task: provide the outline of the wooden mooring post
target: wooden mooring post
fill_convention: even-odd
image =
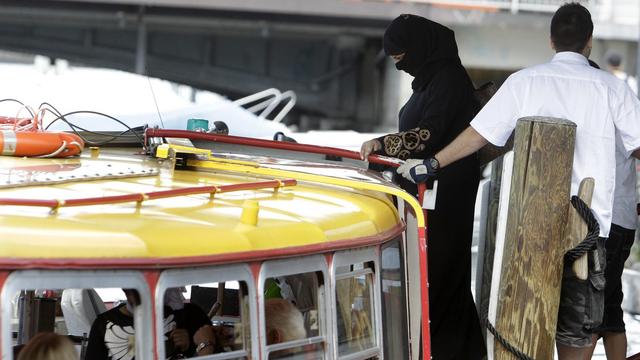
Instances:
[[[502,255],[500,281],[497,301],[495,326],[498,332],[513,346],[534,359],[552,359],[554,355],[554,346],[563,264],[563,254],[571,247],[564,235],[568,212],[576,127],[574,123],[566,120],[546,117],[527,117],[519,120],[515,131],[514,160],[508,211],[506,235]],[[494,345],[494,359],[513,359],[517,358],[496,341]]]

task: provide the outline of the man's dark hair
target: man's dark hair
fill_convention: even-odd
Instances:
[[[578,3],[567,3],[560,7],[553,16],[550,29],[551,37],[557,51],[564,51],[581,52],[585,47],[593,32],[593,23],[589,11],[583,6]]]
[[[606,54],[606,60],[609,65],[613,67],[618,67],[621,65],[622,61],[622,57],[618,52],[614,51],[611,51]]]

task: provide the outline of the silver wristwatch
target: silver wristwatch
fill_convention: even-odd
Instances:
[[[196,352],[198,352],[198,353],[204,349],[209,346],[212,346],[212,343],[209,341],[205,341],[200,343],[199,343],[196,348]]]

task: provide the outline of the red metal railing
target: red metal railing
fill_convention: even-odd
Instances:
[[[194,140],[200,140],[211,141],[221,143],[236,144],[274,149],[294,151],[326,155],[359,160],[361,160],[359,152],[336,148],[305,144],[242,137],[227,135],[220,135],[198,132],[182,130],[176,130],[154,129],[148,128],[145,133],[145,138],[154,137],[183,138]],[[370,155],[367,160],[371,163],[397,167],[403,163],[397,159],[375,155]]]
[[[287,179],[283,180],[275,180],[226,185],[216,186],[208,186],[190,187],[175,189],[143,193],[136,193],[123,195],[85,198],[67,199],[63,200],[55,199],[28,199],[6,198],[0,198],[0,205],[47,207],[54,209],[62,207],[98,205],[113,204],[131,202],[136,202],[140,203],[144,201],[181,196],[199,194],[210,194],[234,192],[239,191],[286,187],[295,186],[298,182],[294,179]]]

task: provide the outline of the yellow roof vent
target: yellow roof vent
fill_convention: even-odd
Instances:
[[[245,200],[243,204],[243,209],[240,220],[242,224],[256,226],[258,221],[258,217],[259,207],[258,201],[254,200]]]

